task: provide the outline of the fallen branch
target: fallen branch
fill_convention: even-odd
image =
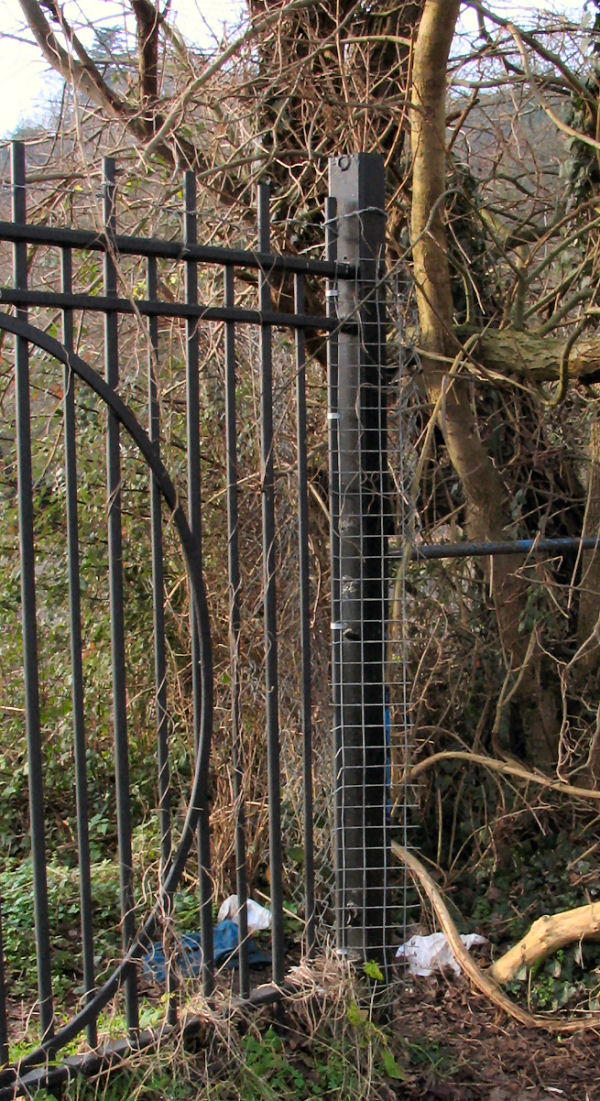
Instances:
[[[501,983],[509,982],[523,966],[529,967],[534,963],[544,959],[566,945],[581,940],[598,936],[600,932],[600,902],[592,902],[584,906],[550,915],[543,915],[533,923],[525,936],[489,968],[489,973],[496,982]]]
[[[489,972],[485,972],[476,964],[463,944],[438,887],[419,859],[411,852],[396,842],[392,841],[392,852],[408,869],[425,891],[451,947],[456,960],[464,974],[470,979],[474,987],[494,1004],[526,1027],[541,1028],[551,1032],[564,1034],[577,1032],[589,1028],[600,1028],[600,1014],[589,1015],[576,1019],[558,1020],[531,1014],[513,1002],[498,986]]]

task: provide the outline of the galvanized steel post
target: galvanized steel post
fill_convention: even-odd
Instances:
[[[330,193],[336,203],[337,261],[356,267],[356,279],[339,279],[328,293],[336,297],[339,325],[335,353],[330,360],[330,417],[332,534],[333,647],[333,681],[335,738],[337,946],[352,958],[372,959],[385,966],[388,943],[386,890],[389,861],[385,666],[386,556],[385,483],[387,466],[385,389],[382,378],[385,361],[385,312],[383,288],[385,233],[383,158],[370,153],[334,158],[330,162]]]

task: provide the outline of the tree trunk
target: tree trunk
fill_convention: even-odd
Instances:
[[[421,364],[427,393],[434,407],[453,466],[461,481],[467,505],[467,529],[470,540],[501,540],[510,518],[506,492],[500,476],[479,437],[466,383],[453,376],[451,365],[460,347],[454,332],[450,273],[447,259],[443,196],[446,184],[446,78],[448,57],[460,6],[459,0],[426,0],[415,47],[411,96],[411,142],[413,159],[411,236],[420,330]],[[514,574],[514,562],[508,556],[496,558],[488,572],[506,668],[515,674],[514,700],[520,707],[525,755],[543,767],[551,767],[556,763],[559,727],[557,709],[551,691],[542,682],[539,651],[536,647],[528,648],[528,639],[519,629],[527,594],[525,583]]]
[[[599,636],[600,572],[600,551],[594,549],[583,553],[582,560],[581,595],[578,616],[578,644],[584,650],[578,661],[579,668],[586,677],[591,675],[598,665],[600,640]],[[597,535],[600,530],[600,422],[596,417],[591,424],[589,446],[589,464],[587,484],[587,498],[584,533],[587,537]]]

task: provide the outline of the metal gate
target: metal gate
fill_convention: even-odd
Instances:
[[[7,938],[8,898],[3,897],[4,953],[0,953],[0,1099],[70,1073],[58,1056],[82,1032],[96,1050],[106,1008],[122,996],[124,1046],[151,1041],[140,1013],[141,963],[163,953],[168,1023],[176,1027],[178,995],[189,959],[180,954],[180,909],[196,896],[198,931],[191,948],[203,993],[210,998],[220,966],[214,954],[215,884],[229,880],[239,899],[239,997],[248,1002],[278,997],[286,987],[286,912],[302,931],[303,952],[310,956],[327,928],[328,900],[319,889],[333,864],[331,903],[339,951],[386,965],[389,945],[388,853],[389,701],[386,692],[387,544],[392,516],[387,492],[384,280],[384,184],[381,158],[367,155],[335,158],[330,165],[326,260],[272,254],[268,186],[259,187],[257,249],[248,251],[198,244],[195,178],[185,174],[180,232],[170,239],[118,233],[115,164],[103,162],[101,227],[71,228],[27,223],[24,147],[15,142],[11,162],[12,220],[0,222],[0,240],[13,247],[13,286],[2,288],[0,321],[5,347],[14,342],[14,414],[5,421],[3,467],[16,476],[5,492],[18,517],[22,638],[22,709],[4,694],[3,740],[17,737],[14,714],[23,715],[29,810],[39,1041],[17,1058],[11,1033],[13,960]],[[98,905],[93,878],[99,829],[118,866],[120,950],[110,966],[98,958]],[[77,886],[80,943],[72,947],[71,979],[57,978],[50,876],[60,875],[62,848],[69,890]],[[259,881],[271,909],[271,982],[254,991],[246,899]],[[330,664],[315,666],[314,628],[324,627],[316,571],[323,559],[311,532],[313,510],[329,511]],[[72,793],[73,823],[49,821],[48,792],[56,771]],[[256,479],[245,473],[247,442],[240,404],[245,391],[259,421]],[[208,413],[202,403],[201,341],[210,327],[210,355],[220,363]],[[177,724],[173,668],[192,730],[191,763],[172,732]],[[68,642],[67,695],[46,673],[58,636]],[[148,818],[155,821],[156,862],[147,868],[135,845]],[[328,432],[327,456],[307,426],[307,394]],[[248,759],[248,730],[264,723],[265,758]],[[327,386],[306,342],[321,333],[327,353]],[[281,767],[282,752],[298,762],[302,806]],[[149,681],[143,706],[132,700],[134,659]],[[286,479],[295,481],[295,514],[279,507],[278,487]],[[153,806],[141,780],[140,755],[154,761]],[[253,851],[263,811],[268,817],[268,856]],[[248,339],[243,355],[260,361],[252,381],[242,378],[240,342]],[[64,572],[63,613],[51,608],[54,579]],[[298,623],[294,638],[281,657],[282,619]],[[314,780],[330,792],[331,813],[315,805]],[[169,325],[177,324],[183,360],[174,367]],[[307,285],[312,301],[327,300],[326,316],[309,313],[305,305]],[[231,836],[227,874],[212,855]],[[72,778],[65,778],[64,728],[72,745]],[[260,799],[253,800],[252,781],[265,765],[266,780]],[[328,675],[333,687],[333,714],[321,702]],[[105,449],[105,466],[91,454],[91,437]],[[115,781],[107,779],[107,733],[108,727]],[[251,529],[257,554],[239,549]],[[284,698],[293,720],[282,730]],[[200,301],[207,286],[221,301]],[[95,503],[100,479],[104,513]],[[165,621],[176,614],[179,635]],[[210,811],[225,806],[223,823]],[[165,391],[166,361],[173,393]],[[285,604],[279,580],[286,570]],[[144,725],[153,715],[152,740]],[[295,859],[295,878],[284,870]]]

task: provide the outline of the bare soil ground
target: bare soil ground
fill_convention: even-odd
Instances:
[[[455,1101],[547,1101],[563,1098],[569,1101],[600,1101],[600,1030],[587,1030],[577,1035],[552,1035],[539,1030],[525,1030],[471,990],[468,982],[461,977],[415,979],[394,1004],[392,1030],[399,1040],[399,1057],[408,1071],[407,1079],[390,1090],[388,1098]]]

